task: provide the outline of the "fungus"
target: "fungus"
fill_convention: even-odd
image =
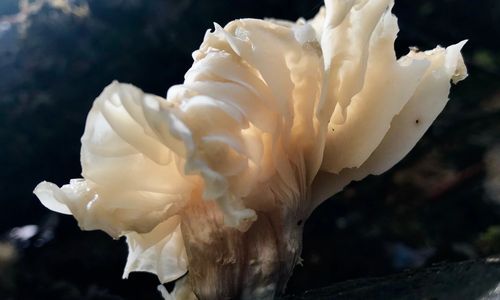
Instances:
[[[270,299],[283,291],[295,265],[299,264],[302,241],[302,224],[319,204],[345,187],[349,182],[386,171],[405,156],[429,127],[448,101],[450,81],[457,82],[468,76],[460,51],[465,42],[424,52],[413,49],[406,55],[398,59],[393,48],[398,30],[396,17],[391,13],[393,0],[328,0],[314,19],[296,21],[241,19],[207,32],[199,49],[193,53],[194,63],[186,74],[184,83],[169,88],[166,99],[145,93],[132,85],[113,82],[96,99],[87,119],[81,147],[82,179],[74,179],[60,188],[52,183],[41,182],[34,191],[44,206],[54,211],[74,216],[83,230],[103,230],[113,237],[126,236],[129,252],[124,277],[134,271],[154,272],[162,283],[178,280],[176,289],[171,293],[161,289],[165,299]]]

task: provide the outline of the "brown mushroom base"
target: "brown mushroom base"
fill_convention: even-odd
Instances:
[[[222,214],[214,202],[198,200],[191,203],[183,213],[181,226],[189,263],[188,279],[193,290],[199,300],[212,299],[273,299],[275,295],[283,292],[294,267],[298,263],[302,245],[302,224],[292,217],[282,216],[279,212],[267,213],[257,212],[258,218],[246,232],[242,232],[224,225]]]

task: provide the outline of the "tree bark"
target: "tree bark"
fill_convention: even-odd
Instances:
[[[280,298],[280,300],[320,300],[331,299],[340,300],[345,299],[354,300],[359,299],[408,300],[437,299],[441,300],[472,299],[491,300],[500,298],[500,256],[480,260],[455,263],[444,263],[421,269],[413,270],[391,276],[379,278],[350,280],[327,287],[308,291],[301,295],[292,295]]]

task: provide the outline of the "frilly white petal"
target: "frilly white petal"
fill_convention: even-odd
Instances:
[[[399,62],[410,65],[413,61],[425,60],[430,63],[411,98],[391,121],[390,128],[376,148],[365,162],[357,168],[344,168],[338,175],[322,171],[318,174],[312,187],[313,209],[320,203],[341,190],[349,183],[354,180],[360,180],[371,174],[378,175],[388,170],[403,158],[415,145],[446,105],[450,88],[450,81],[457,82],[467,77],[467,71],[460,50],[465,44],[466,40],[445,49],[440,47],[424,52],[417,52],[413,50],[406,56],[401,58]]]
[[[73,214],[83,229],[88,230],[100,229],[115,237],[131,231],[142,233],[149,232],[160,223],[177,213],[186,204],[196,180],[182,175],[183,162],[164,144],[166,137],[160,140],[154,128],[146,118],[144,102],[160,102],[159,97],[145,94],[135,87],[114,82],[96,99],[87,119],[85,132],[82,138],[81,159],[84,179],[74,180],[60,189],[55,185],[47,183],[40,184],[35,191],[45,205],[54,210]]]
[[[44,181],[39,183],[34,190],[34,194],[38,197],[40,201],[44,206],[53,211],[64,214],[72,214],[66,203],[67,202],[66,197],[59,189],[55,184]]]
[[[460,50],[465,44],[465,40],[457,44],[450,46],[446,49],[439,47],[433,50],[424,52],[410,52],[407,57],[414,60],[424,59],[429,60],[431,64],[424,75],[414,94],[398,115],[392,120],[391,127],[378,147],[367,162],[366,168],[370,169],[370,173],[377,175],[385,172],[405,156],[416,144],[444,108],[449,99],[450,81],[458,81],[467,77],[467,72]]]
[[[370,43],[377,25],[386,11],[390,10],[394,0],[351,0],[347,1],[329,0],[325,2],[326,11],[321,38],[321,46],[323,53],[325,73],[323,81],[322,117],[328,117],[332,123],[340,124],[344,122],[346,115],[346,110],[352,99],[363,87],[370,49]]]
[[[398,29],[396,19],[390,11],[386,11],[380,19],[372,35],[369,48],[366,71],[359,74],[360,77],[364,77],[364,84],[361,90],[353,96],[347,109],[347,114],[343,123],[339,124],[330,121],[322,167],[322,170],[330,172],[337,173],[346,168],[358,167],[362,165],[379,144],[389,129],[392,120],[401,110],[411,98],[430,63],[426,60],[398,61],[394,49],[394,43]]]
[[[225,224],[244,231],[256,218],[254,210],[272,206],[276,199],[256,199],[262,196],[248,194],[263,189],[269,189],[297,199],[301,190],[312,180],[321,162],[321,157],[317,155],[314,139],[305,139],[320,135],[320,130],[313,114],[319,98],[321,62],[313,28],[308,24],[302,24],[303,28],[250,19],[242,19],[230,23],[223,28],[216,24],[214,32],[208,32],[200,49],[194,53],[195,62],[186,75],[184,85],[170,88],[166,100],[175,105],[175,114],[191,134],[177,135],[186,143],[194,146],[186,152],[186,173],[199,174],[204,178],[204,198],[216,200],[224,214]],[[297,166],[305,166],[298,177],[294,175]],[[301,153],[306,148],[307,154]]]
[[[162,283],[170,282],[179,278],[187,272],[187,259],[182,234],[180,230],[180,217],[172,217],[157,226],[150,233],[141,234],[134,232],[126,234],[129,251],[127,262],[123,277],[127,278],[130,272],[148,272],[156,274]]]

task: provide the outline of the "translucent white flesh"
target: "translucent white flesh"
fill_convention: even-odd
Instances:
[[[398,30],[397,19],[391,14],[392,0],[328,0],[313,20],[294,23],[277,20],[242,19],[231,22],[223,28],[215,23],[215,30],[206,34],[200,49],[193,53],[194,64],[186,74],[184,83],[170,88],[166,99],[145,93],[133,86],[114,82],[96,99],[87,119],[81,150],[82,179],[76,179],[60,188],[49,182],[41,182],[34,191],[44,206],[57,212],[74,215],[83,230],[104,230],[113,237],[126,236],[130,251],[124,277],[133,271],[145,271],[157,274],[161,282],[175,281],[190,269],[185,240],[191,238],[182,228],[194,203],[213,200],[223,217],[223,224],[246,233],[261,214],[281,219],[264,226],[286,233],[287,228],[308,217],[314,208],[353,180],[359,180],[368,175],[385,172],[407,154],[429,127],[448,101],[450,81],[457,82],[467,76],[460,50],[465,42],[425,52],[412,52],[398,59],[393,49]],[[194,297],[185,284],[177,293],[179,299]],[[197,233],[196,240],[210,243],[212,231]],[[275,283],[262,281],[262,287],[275,287]],[[266,297],[272,297],[274,291],[266,290]],[[250,299],[258,293],[245,292]],[[292,252],[301,250],[299,241]],[[163,290],[165,297],[174,296]]]

